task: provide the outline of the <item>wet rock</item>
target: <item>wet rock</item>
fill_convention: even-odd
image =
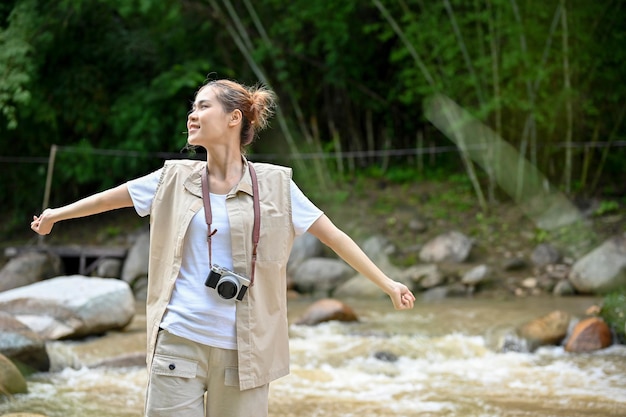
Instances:
[[[340,301],[335,299],[321,299],[311,305],[296,322],[296,324],[307,325],[315,325],[320,323],[334,320],[348,322],[358,321],[358,318],[352,308]]]
[[[520,337],[526,340],[529,351],[533,351],[540,346],[549,345],[556,345],[565,339],[568,330],[571,317],[568,313],[558,310],[556,310],[542,317],[533,320],[524,324],[518,328],[517,332]]]
[[[27,385],[24,378],[18,369],[8,358],[1,354],[0,355],[0,397],[3,395],[8,395],[22,393],[27,393]]]
[[[131,320],[135,313],[133,294],[128,284],[118,279],[92,278],[76,275],[65,277],[59,277],[0,293],[0,309],[12,315],[42,337],[49,340],[80,337],[102,333],[106,331],[125,327]]]
[[[474,241],[462,233],[457,231],[452,231],[438,236],[425,244],[422,248],[419,254],[420,259],[425,262],[447,262],[460,263],[465,261],[468,257],[473,246]]]
[[[32,284],[61,274],[62,268],[62,263],[60,258],[56,255],[52,253],[42,252],[33,252],[24,253],[10,260],[0,272],[0,291],[4,291]]]
[[[581,258],[573,265],[569,275],[569,279],[577,291],[581,293],[604,293],[620,287],[626,285],[626,233],[606,241],[600,246]]]
[[[45,342],[41,337],[11,315],[4,312],[0,312],[0,353],[12,360],[20,362],[30,367],[39,371],[48,371],[50,367],[50,361],[46,349]]]
[[[576,324],[565,346],[566,351],[574,353],[588,352],[606,348],[612,344],[612,336],[611,331],[607,324],[602,319],[595,317],[590,317]]]
[[[374,357],[379,360],[386,362],[391,362],[391,363],[395,362],[399,359],[398,356],[391,352],[385,351],[378,351],[374,353]]]

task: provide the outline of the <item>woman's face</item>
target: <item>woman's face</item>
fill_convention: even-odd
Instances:
[[[188,143],[192,145],[205,147],[225,141],[232,140],[229,135],[231,124],[232,114],[225,113],[222,105],[216,96],[213,88],[208,87],[200,90],[196,96],[187,120]]]

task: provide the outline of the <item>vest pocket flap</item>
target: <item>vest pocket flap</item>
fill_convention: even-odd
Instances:
[[[177,377],[188,378],[194,378],[196,375],[198,365],[196,361],[177,357],[155,354],[153,361],[152,370],[153,374]]]

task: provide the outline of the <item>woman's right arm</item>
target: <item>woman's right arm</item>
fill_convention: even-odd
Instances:
[[[126,184],[118,186],[82,199],[68,205],[53,209],[48,208],[39,216],[33,216],[33,220],[31,223],[31,229],[42,236],[50,233],[55,223],[64,220],[88,216],[120,208],[128,207],[132,207],[133,203]]]

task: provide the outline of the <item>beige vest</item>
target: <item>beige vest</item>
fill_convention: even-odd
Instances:
[[[291,220],[290,169],[263,163],[255,163],[254,167],[258,176],[261,214],[260,234],[254,284],[249,290],[243,301],[237,303],[237,340],[240,390],[248,389],[263,385],[289,373],[289,356],[286,296],[286,267],[295,234]],[[165,163],[150,214],[150,257],[147,302],[147,362],[149,370],[154,353],[157,333],[181,266],[184,237],[192,218],[202,207],[201,173],[207,163],[203,161],[179,160]],[[253,216],[252,184],[246,160],[244,174],[238,185],[227,194],[226,204],[230,225],[234,271],[251,276],[251,263]]]

